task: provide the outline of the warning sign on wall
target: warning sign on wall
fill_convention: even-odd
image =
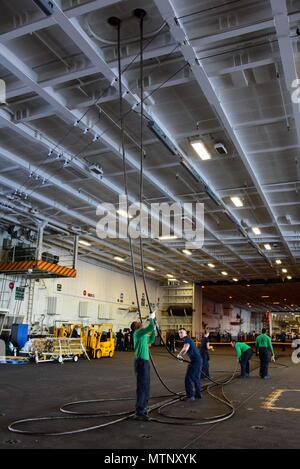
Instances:
[[[16,287],[15,296],[15,300],[19,300],[20,301],[24,300],[25,288],[26,287]]]

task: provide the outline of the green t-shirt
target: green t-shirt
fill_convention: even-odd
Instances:
[[[251,347],[244,343],[238,342],[236,342],[235,345],[235,351],[236,349],[238,359],[240,359],[243,352],[247,351]]]
[[[155,340],[155,332],[154,321],[150,318],[150,323],[147,327],[136,330],[133,335],[134,347],[135,358],[140,358],[146,360],[150,360],[149,349],[149,344],[152,344]]]
[[[263,333],[256,338],[256,349],[258,349],[262,347],[265,347],[270,348],[270,349],[273,355],[274,354],[271,340],[269,336],[265,333]]]

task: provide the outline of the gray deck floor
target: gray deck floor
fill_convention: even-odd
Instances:
[[[58,411],[61,405],[71,401],[91,399],[130,397],[135,398],[135,377],[133,371],[133,354],[129,352],[117,353],[113,359],[104,359],[89,361],[81,360],[77,363],[70,362],[60,365],[56,363],[32,364],[19,366],[9,365],[0,365],[0,448],[50,448],[163,449],[236,448],[300,448],[300,366],[292,363],[290,350],[286,350],[277,361],[288,366],[271,365],[270,372],[272,379],[264,381],[259,378],[257,369],[252,372],[249,379],[242,380],[236,379],[225,387],[226,394],[234,403],[236,410],[235,415],[229,420],[212,425],[194,426],[179,426],[154,422],[139,422],[128,420],[109,427],[75,435],[61,436],[43,436],[21,435],[9,432],[6,426],[13,421],[26,418],[63,415]],[[165,410],[166,414],[181,418],[185,416],[201,419],[226,412],[226,407],[205,394],[202,400],[190,403],[180,402]],[[170,388],[176,392],[184,390],[183,384],[186,365],[171,358],[161,348],[153,348],[153,354],[156,365],[162,377]],[[218,379],[229,376],[236,366],[236,359],[232,349],[221,347],[211,354],[211,375]],[[98,417],[68,421],[57,421],[31,425],[31,429],[62,431],[97,425],[109,421],[107,417]],[[100,404],[80,408],[84,410],[109,410],[113,412],[133,409],[135,400]],[[284,390],[275,405],[281,409],[266,409],[261,407],[265,399],[273,392],[280,389]],[[152,371],[151,386],[151,396],[159,396],[168,394]],[[256,357],[252,358],[252,368],[257,367]],[[151,399],[151,403],[157,402],[166,398]]]

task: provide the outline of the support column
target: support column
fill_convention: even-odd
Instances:
[[[37,260],[41,260],[42,256],[43,246],[43,239],[44,229],[48,223],[45,221],[38,224],[38,242],[37,247],[36,258]]]
[[[201,339],[203,330],[202,325],[202,318],[203,300],[203,296],[202,287],[194,282],[193,289],[193,308],[192,329],[192,333],[193,337],[196,337],[196,339]]]
[[[272,318],[272,314],[270,311],[269,316],[269,334],[272,338],[273,329]]]
[[[75,235],[74,238],[74,242],[73,259],[73,267],[75,270],[77,266],[78,256],[78,249],[79,235]]]

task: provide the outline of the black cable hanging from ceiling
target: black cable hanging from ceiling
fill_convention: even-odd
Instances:
[[[115,17],[111,17],[108,21],[111,25],[117,28],[118,54],[118,74],[119,96],[120,127],[121,147],[123,166],[124,189],[126,198],[126,209],[127,215],[126,220],[127,228],[127,232],[129,243],[130,252],[132,269],[134,286],[137,305],[138,310],[141,318],[140,308],[140,304],[137,285],[136,273],[133,250],[132,241],[129,231],[128,198],[128,185],[127,180],[126,157],[125,150],[124,127],[123,104],[122,81],[121,58],[121,20]]]
[[[152,313],[152,308],[145,273],[143,250],[142,227],[142,211],[143,195],[144,159],[145,155],[144,151],[143,138],[144,112],[144,79],[143,46],[143,26],[146,13],[144,9],[134,9],[134,14],[140,21],[140,166],[139,189],[140,222],[140,234],[139,241],[141,270],[146,299],[150,313]],[[151,363],[159,380],[164,387],[171,393],[177,396],[181,394],[171,390],[162,379],[157,369],[151,354],[150,355]],[[167,346],[162,336],[159,326],[156,321],[156,329],[161,342],[169,354],[170,355],[177,360],[176,355],[171,352]],[[182,361],[189,363],[186,359]]]

